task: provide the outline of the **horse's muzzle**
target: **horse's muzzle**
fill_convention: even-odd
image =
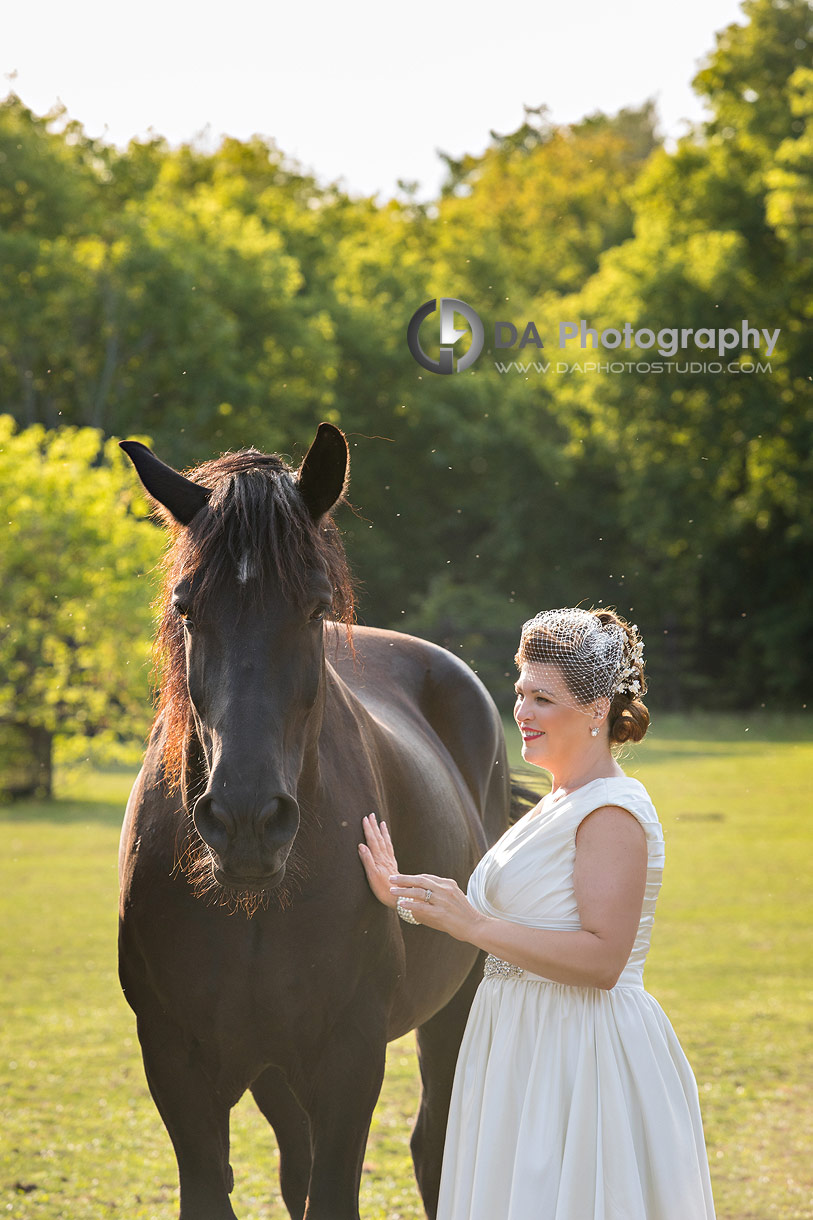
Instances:
[[[196,829],[211,853],[215,880],[226,887],[253,890],[268,890],[276,888],[284,877],[285,865],[299,826],[299,808],[295,798],[283,793],[275,795],[256,813],[243,807],[238,811],[207,791],[196,802],[193,816]]]
[[[279,886],[285,875],[285,866],[279,869],[277,873],[269,877],[254,877],[247,875],[237,877],[226,873],[212,860],[212,875],[217,884],[226,890],[260,894],[270,892]]]

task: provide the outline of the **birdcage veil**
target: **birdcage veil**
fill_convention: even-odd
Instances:
[[[576,607],[542,611],[523,625],[516,659],[519,666],[525,663],[555,666],[562,674],[568,698],[562,700],[582,710],[602,699],[611,699],[620,692],[635,697],[646,690],[643,674],[643,642],[636,626],[617,619],[603,621],[596,612]]]

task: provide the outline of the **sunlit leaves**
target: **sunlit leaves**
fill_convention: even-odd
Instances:
[[[18,432],[9,416],[0,416],[0,515],[4,539],[0,561],[0,720],[69,735],[106,735],[112,740],[143,734],[147,726],[149,703],[150,606],[155,568],[164,542],[160,531],[146,519],[147,508],[134,486],[130,467],[114,440],[104,442],[97,430],[64,428],[50,433],[38,425]]]

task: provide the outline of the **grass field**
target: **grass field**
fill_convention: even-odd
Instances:
[[[661,815],[667,839],[667,868],[645,982],[669,1014],[695,1070],[700,1092],[719,1220],[813,1220],[813,982],[810,795],[813,758],[809,718],[742,716],[700,718],[659,717],[645,743],[621,763],[646,784]],[[119,992],[115,962],[118,827],[132,776],[77,771],[60,777],[59,800],[1,807],[0,922],[2,929],[0,1210],[4,1215],[52,1220],[94,1220],[113,1216],[136,1220],[173,1220],[177,1215],[176,1169],[171,1147],[145,1085],[132,1015]],[[417,1063],[411,1036],[392,1045],[365,1163],[361,1207],[365,1220],[422,1220],[407,1141],[417,1102]],[[275,1140],[248,1097],[233,1114],[234,1207],[241,1220],[285,1220],[277,1186]]]

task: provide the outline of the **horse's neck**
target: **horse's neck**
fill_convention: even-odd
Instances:
[[[361,700],[326,657],[324,678],[325,688],[324,704],[320,734],[330,730],[336,722],[346,725],[349,721],[358,725],[366,725],[372,719]]]
[[[352,748],[351,743],[365,751],[374,750],[382,727],[359,696],[331,663],[326,658],[325,675],[325,694],[323,711],[319,734],[321,745],[337,744],[339,748]]]

